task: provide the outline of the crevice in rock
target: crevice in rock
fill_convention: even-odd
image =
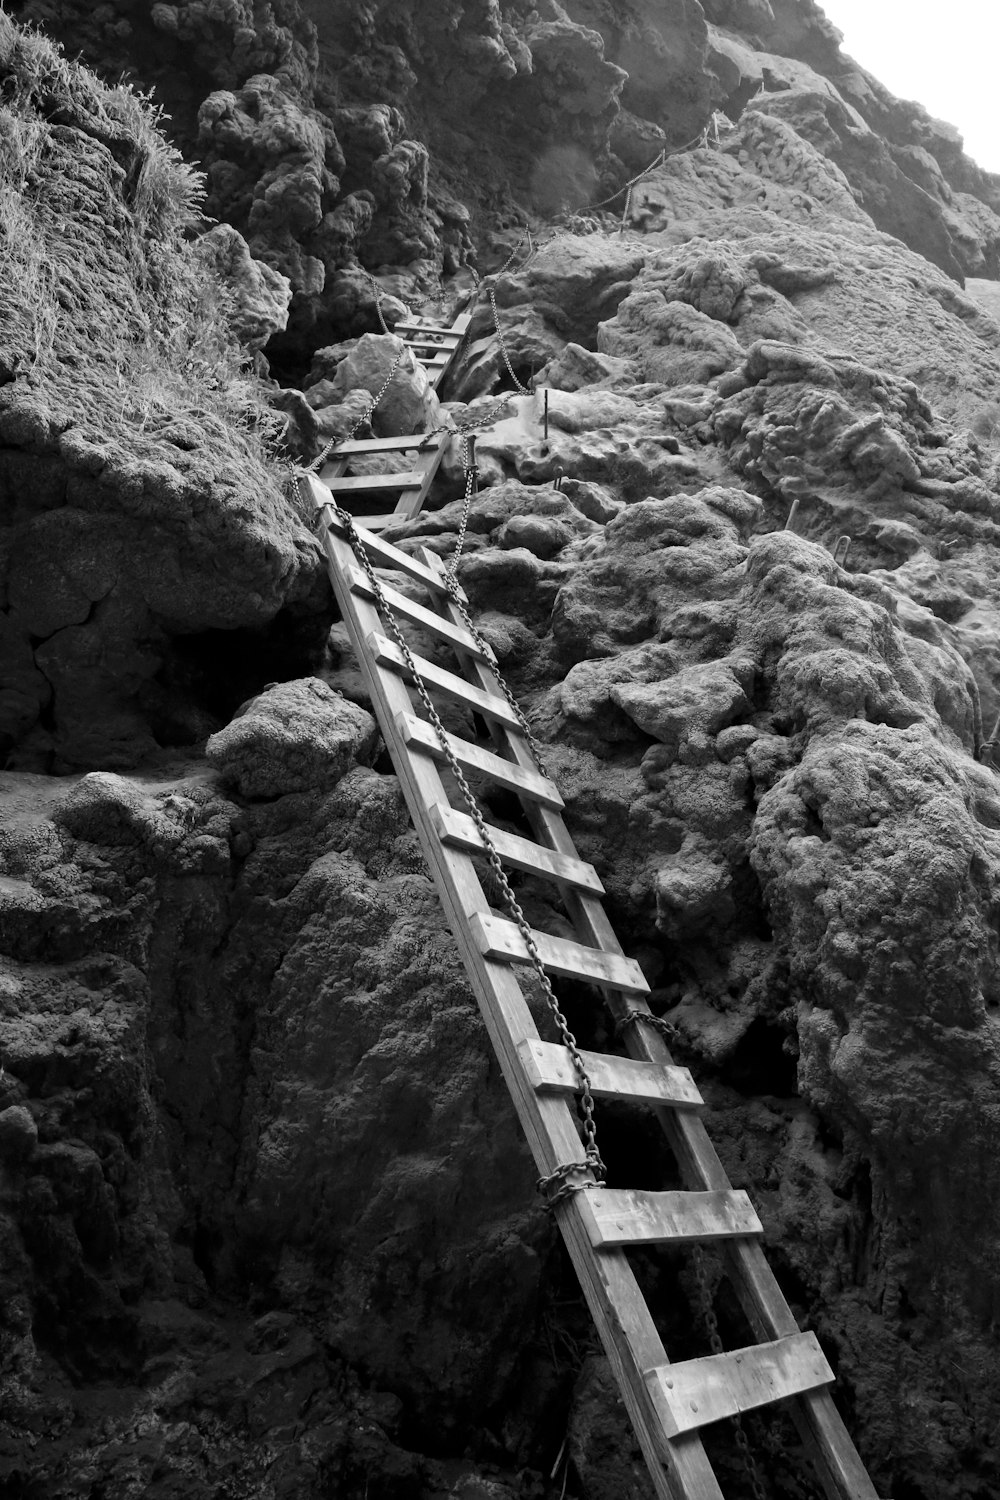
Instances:
[[[789,1034],[787,1027],[759,1015],[750,1024],[740,1038],[721,1071],[721,1079],[747,1097],[766,1095],[778,1098],[795,1098],[798,1092],[796,1055],[788,1050]]]

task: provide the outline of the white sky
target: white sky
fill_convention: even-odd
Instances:
[[[844,35],[842,49],[900,98],[918,100],[933,116],[955,125],[964,137],[966,152],[985,169],[1000,173],[1000,0],[892,0],[817,0],[826,15]]]

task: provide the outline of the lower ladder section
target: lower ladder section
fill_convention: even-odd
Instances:
[[[780,1401],[794,1420],[828,1500],[879,1500],[835,1406],[829,1389],[834,1377],[814,1334],[800,1331],[761,1250],[762,1225],[746,1193],[732,1187],[704,1128],[701,1097],[689,1071],[674,1064],[647,1002],[648,987],[639,966],[624,954],[602,907],[600,878],[579,856],[563,821],[559,791],[539,767],[523,724],[502,689],[490,651],[476,635],[463,594],[431,551],[412,556],[339,519],[321,482],[303,481],[320,510],[331,579],[386,742],[490,1037],[540,1174],[571,1186],[553,1209],[622,1394],[656,1490],[662,1500],[725,1500],[700,1436],[705,1426]],[[757,1341],[744,1348],[672,1364],[628,1259],[632,1250],[654,1246],[714,1246],[724,1257],[727,1274]],[[577,1103],[583,1067],[592,1096],[653,1111],[682,1173],[683,1190],[651,1191],[598,1185],[583,1158]],[[529,957],[529,939],[548,975],[599,987],[630,1056],[583,1052],[575,1062],[568,1047],[540,1037],[519,978]],[[574,931],[573,939],[523,927],[491,904],[483,878],[484,836],[513,881],[543,881],[560,901]],[[477,809],[478,821],[456,789],[456,768],[488,797],[498,787],[520,801],[519,826],[498,826]],[[427,702],[449,704],[451,731],[433,722]],[[411,624],[429,655],[402,649]],[[491,739],[484,745],[472,727],[485,721]],[[454,733],[456,707],[470,731]],[[415,602],[416,584],[427,602]]]

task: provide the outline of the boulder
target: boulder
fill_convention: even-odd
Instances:
[[[394,335],[366,334],[359,339],[354,348],[337,366],[332,385],[333,393],[343,400],[358,389],[368,391],[371,401],[382,395],[372,417],[373,431],[379,436],[405,435],[425,430],[441,424],[441,409],[437,396],[431,388],[425,373],[410,350]]]
[[[309,678],[270,686],[258,697],[243,706],[230,724],[207,741],[206,757],[225,783],[247,798],[264,798],[334,786],[351,766],[371,759],[378,733],[372,716],[331,689],[319,679]]]
[[[292,288],[288,279],[263,262],[253,258],[242,235],[229,224],[218,224],[197,240],[196,251],[218,279],[225,284],[233,300],[229,319],[235,336],[244,347],[251,350],[262,349],[272,334],[286,328]]]

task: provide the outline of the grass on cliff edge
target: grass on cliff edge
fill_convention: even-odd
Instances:
[[[190,234],[199,221],[205,182],[163,135],[161,109],[127,84],[108,86],[39,32],[17,25],[0,10],[0,359],[42,399],[58,429],[76,428],[114,464],[142,459],[177,461],[179,450],[195,450],[221,473],[250,469],[257,481],[279,486],[287,469],[274,449],[282,424],[231,331],[232,295],[200,257]],[[82,144],[95,146],[83,162],[66,159],[74,138]]]

